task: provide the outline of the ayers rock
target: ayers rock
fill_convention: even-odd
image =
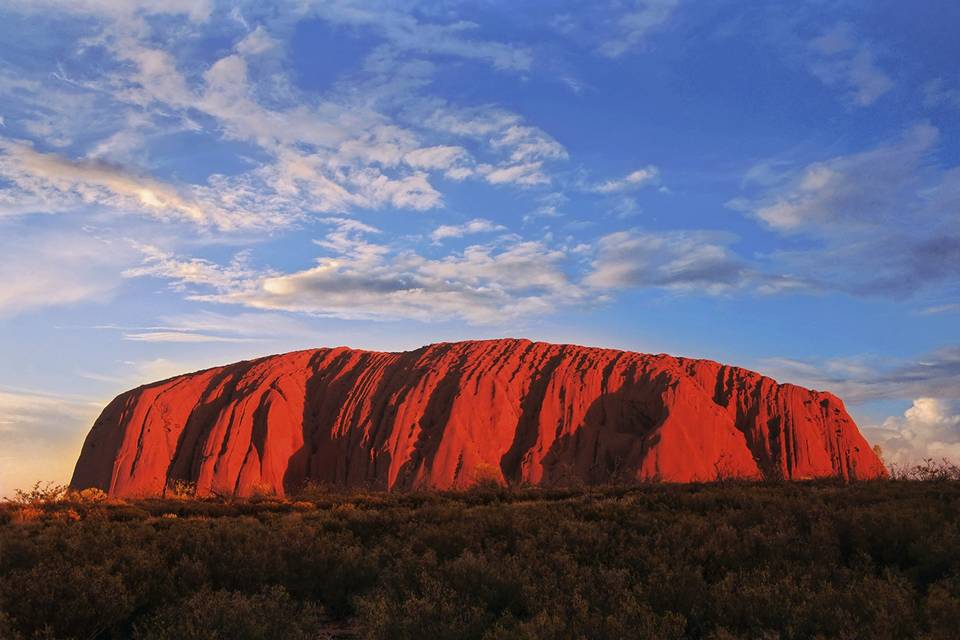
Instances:
[[[398,354],[338,348],[309,350],[261,358],[171,378],[123,393],[107,406],[86,438],[71,483],[75,488],[96,487],[121,496],[158,495],[176,479],[195,482],[198,494],[219,493],[246,495],[271,488],[280,494],[292,492],[307,481],[386,489],[469,487],[480,479],[540,484],[597,483],[629,479],[707,481],[722,477],[803,479],[816,477],[877,478],[887,473],[836,396],[774,381],[754,372],[709,361],[510,339],[437,344]]]

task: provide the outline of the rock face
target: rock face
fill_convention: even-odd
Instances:
[[[799,479],[829,476],[863,479],[886,476],[886,471],[836,396],[770,380],[753,372],[708,361],[509,339],[436,344],[406,353],[385,353],[338,348],[303,351],[247,361],[172,378],[123,393],[107,406],[87,436],[71,484],[76,488],[97,487],[119,496],[158,495],[174,480],[195,481],[198,494],[249,494],[262,491],[292,492],[308,481],[375,488],[465,488],[481,480],[554,484],[642,479],[685,482],[734,477]]]

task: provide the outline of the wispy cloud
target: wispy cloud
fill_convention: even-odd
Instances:
[[[599,48],[600,53],[611,58],[619,57],[642,44],[650,33],[664,25],[671,17],[679,4],[679,0],[635,0],[630,8],[617,19],[612,35]]]
[[[929,108],[937,108],[960,109],[960,88],[952,87],[947,85],[943,78],[935,78],[927,82],[922,86],[923,104]]]
[[[144,332],[128,333],[123,334],[123,339],[138,342],[169,343],[194,343],[217,342],[231,342],[235,343],[250,342],[257,342],[262,340],[254,338],[246,338],[226,336],[221,336],[199,333],[191,333],[179,331],[142,331]]]
[[[475,140],[482,144],[482,150],[493,155],[488,161],[479,163],[459,161],[452,174],[448,171],[448,175],[460,179],[470,176],[478,177],[493,185],[512,184],[528,186],[548,184],[551,179],[546,169],[547,163],[568,159],[568,152],[564,146],[542,129],[525,123],[520,116],[498,107],[488,106],[465,108],[457,108],[442,102],[429,101],[419,106],[414,111],[428,129],[433,131]]]
[[[80,230],[60,229],[35,229],[12,223],[0,224],[0,283],[0,317],[10,316],[42,308],[72,305],[93,300],[104,302],[112,297],[122,282],[118,272],[125,262],[135,256],[128,246]]]
[[[781,381],[787,381],[819,389],[827,389],[835,392],[849,402],[860,403],[874,400],[895,399],[909,399],[923,397],[954,398],[960,386],[960,346],[947,346],[909,361],[905,360],[870,356],[835,358],[822,361],[782,359],[769,359],[761,362],[762,368]]]
[[[619,179],[605,181],[593,187],[593,191],[606,194],[622,192],[659,184],[660,178],[660,171],[656,166],[652,165],[647,166],[636,170]]]
[[[439,242],[446,239],[462,237],[468,235],[505,230],[504,226],[495,223],[489,220],[480,218],[476,218],[460,225],[439,225],[431,234],[431,239],[435,242]]]
[[[339,2],[308,8],[288,8],[298,20],[311,16],[338,25],[372,29],[390,43],[372,52],[359,75],[318,100],[298,93],[288,78],[260,69],[260,58],[281,46],[263,24],[252,29],[243,19],[232,50],[212,61],[183,59],[175,46],[157,47],[152,16],[161,12],[186,19],[170,37],[189,38],[203,33],[213,8],[143,2],[126,5],[51,3],[66,12],[90,13],[102,21],[96,34],[77,44],[81,50],[97,48],[99,74],[68,82],[74,94],[87,100],[59,118],[90,122],[94,113],[111,113],[110,133],[79,153],[39,151],[53,146],[74,147],[79,135],[56,141],[53,133],[66,130],[61,123],[27,122],[24,131],[34,142],[6,140],[0,158],[0,176],[16,185],[0,204],[9,213],[55,212],[84,206],[139,211],[161,219],[180,218],[221,229],[289,227],[311,213],[386,208],[421,210],[443,206],[443,197],[433,181],[436,174],[456,181],[475,177],[491,184],[538,185],[550,181],[542,163],[567,158],[563,147],[540,129],[525,124],[521,117],[495,107],[477,107],[475,114],[489,113],[497,125],[480,133],[474,128],[437,128],[431,120],[406,117],[421,104],[437,103],[436,99],[418,95],[432,72],[431,64],[399,60],[403,54],[458,57],[483,61],[505,70],[524,71],[532,64],[528,51],[515,46],[471,37],[477,26],[465,21],[431,22],[396,7],[371,7],[363,3]],[[204,183],[165,182],[115,162],[119,157],[128,163],[152,133],[175,130],[190,130],[215,141],[238,141],[259,150],[254,169],[219,173],[213,170]],[[10,77],[17,90],[8,94],[15,103],[61,103],[47,82]],[[482,159],[476,158],[455,139],[474,138],[483,137]],[[19,11],[36,11],[36,5],[14,4]],[[390,88],[404,82],[401,94]]]
[[[960,169],[938,167],[932,159],[939,132],[928,124],[912,126],[898,139],[868,150],[815,162],[793,171],[785,171],[756,197],[733,200],[729,205],[754,217],[779,233],[811,238],[813,245],[805,249],[775,251],[767,256],[780,272],[792,276],[793,285],[803,281],[811,289],[844,291],[860,295],[909,296],[933,285],[957,285],[960,273]]]
[[[809,70],[825,84],[845,88],[852,103],[863,107],[871,105],[893,88],[894,82],[886,72],[878,65],[873,47],[867,42],[857,37],[849,24],[841,23],[809,41],[808,48],[810,53]]]
[[[142,327],[129,327],[106,325],[93,328],[120,332],[125,340],[144,342],[188,343],[211,342],[243,343],[248,342],[267,342],[291,338],[314,338],[315,332],[298,320],[282,314],[270,313],[236,313],[229,315],[206,311],[196,313],[161,316],[159,325]]]
[[[921,315],[932,315],[947,314],[960,313],[960,303],[948,303],[946,304],[935,305],[926,307],[920,310]]]
[[[0,198],[0,204],[10,213],[55,211],[92,202],[96,202],[119,209],[128,208],[146,210],[160,217],[178,216],[197,223],[207,222],[207,213],[198,203],[188,200],[170,186],[149,178],[139,176],[95,160],[72,160],[53,153],[41,153],[33,149],[30,143],[0,139],[0,175],[13,183],[14,189],[6,191]]]
[[[837,225],[850,226],[877,225],[895,221],[903,215],[905,209],[915,211],[918,204],[920,187],[924,186],[922,173],[939,136],[938,130],[926,123],[910,128],[896,141],[865,151],[812,163],[797,171],[784,174],[782,182],[755,201],[738,201],[733,204],[752,213],[763,222],[780,231],[830,229]]]
[[[173,286],[189,291],[192,299],[271,310],[279,310],[342,318],[350,318],[439,320],[454,317],[480,324],[498,323],[519,317],[548,312],[582,297],[583,293],[562,268],[568,255],[539,242],[513,240],[502,246],[479,244],[434,260],[410,251],[398,251],[387,245],[371,243],[363,237],[377,230],[350,220],[330,220],[338,228],[318,244],[332,254],[317,259],[315,267],[287,273],[250,271],[239,263],[223,267],[203,260],[185,259],[148,249],[146,266],[126,271],[128,276],[154,276],[169,280]]]
[[[646,287],[714,292],[718,293],[741,287],[747,282],[749,271],[748,266],[732,252],[729,246],[736,238],[728,234],[702,231],[680,231],[655,233],[632,230],[609,234],[599,239],[591,271],[584,280],[587,285],[602,288]]]
[[[377,3],[373,4],[348,0],[338,0],[315,5],[312,10],[315,14],[333,23],[375,29],[395,47],[401,50],[428,54],[441,55],[480,60],[492,64],[495,68],[512,71],[525,71],[530,69],[533,63],[532,53],[526,48],[489,40],[470,38],[471,33],[479,26],[472,22],[460,20],[443,24],[436,22],[425,22],[396,7]]]

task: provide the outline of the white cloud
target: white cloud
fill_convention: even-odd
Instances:
[[[255,274],[244,263],[246,257],[243,253],[227,266],[222,266],[207,260],[198,258],[182,259],[169,252],[152,245],[134,243],[134,247],[143,255],[143,265],[124,269],[122,276],[129,278],[149,276],[159,277],[169,280],[174,288],[182,290],[189,285],[198,285],[222,289],[227,289]]]
[[[871,441],[881,446],[886,462],[902,467],[909,467],[926,459],[940,460],[945,459],[960,465],[960,409],[955,400],[929,397],[921,397],[913,400],[911,407],[906,410],[902,416],[890,416],[877,426],[867,426],[863,429]]]
[[[99,77],[63,81],[90,104],[75,104],[60,118],[89,122],[93,112],[114,114],[104,128],[109,134],[92,142],[83,159],[38,152],[28,144],[8,143],[0,176],[16,182],[16,193],[6,192],[0,203],[8,212],[62,211],[82,206],[138,211],[162,219],[181,218],[227,230],[255,227],[270,228],[290,225],[315,212],[344,212],[354,208],[392,207],[421,210],[443,206],[443,197],[429,180],[435,170],[456,181],[475,176],[493,183],[540,184],[549,179],[531,162],[567,157],[562,147],[546,134],[510,113],[489,133],[488,148],[505,158],[480,174],[469,151],[446,141],[443,132],[415,120],[407,127],[398,126],[395,113],[379,112],[374,107],[388,96],[398,70],[415,73],[395,103],[383,102],[397,112],[422,99],[413,92],[425,86],[432,69],[428,63],[394,60],[400,50],[487,60],[500,68],[526,69],[526,53],[511,46],[468,38],[472,25],[460,22],[443,25],[428,23],[398,10],[341,2],[315,9],[317,16],[335,23],[377,29],[393,44],[375,51],[365,63],[364,73],[318,100],[298,94],[289,78],[265,79],[254,60],[278,45],[261,25],[251,31],[246,25],[232,52],[208,65],[180,59],[177,41],[201,33],[211,8],[140,3],[119,9],[107,3],[79,3],[64,10],[93,13],[104,20],[101,32],[77,46],[98,46],[113,56]],[[90,158],[134,159],[153,133],[186,128],[211,139],[221,138],[255,145],[267,158],[250,171],[222,175],[215,172],[202,184],[167,184],[141,173]],[[157,25],[142,18],[159,12],[187,14],[192,24],[179,23],[168,48],[156,47]],[[63,104],[48,85],[11,76],[19,88],[16,99]],[[76,140],[72,135],[56,141],[53,134],[64,129],[60,122],[36,121],[33,134],[44,141],[36,149]],[[310,14],[293,8],[293,18]]]
[[[415,254],[402,254],[393,259],[353,263],[343,258],[321,258],[317,267],[298,272],[263,278],[250,287],[205,297],[212,301],[238,303],[257,308],[279,309],[345,318],[412,318],[420,320],[435,320],[459,317],[475,324],[500,323],[531,314],[551,312],[560,304],[567,303],[580,296],[576,286],[568,282],[559,265],[565,256],[538,243],[522,243],[500,251],[478,245],[439,260],[429,260]]]
[[[262,26],[258,26],[239,42],[235,48],[238,53],[245,56],[256,56],[267,52],[273,49],[278,45],[277,41],[270,36]]]
[[[37,150],[76,142],[82,136],[88,146],[80,158],[32,152],[47,165],[34,174],[17,167],[19,157],[8,162],[6,178],[19,181],[18,191],[0,203],[8,212],[61,211],[81,206],[139,211],[161,219],[180,217],[224,230],[289,226],[312,214],[390,207],[421,210],[443,206],[443,196],[430,181],[434,171],[454,181],[473,177],[495,184],[536,185],[550,179],[537,163],[567,158],[562,146],[541,130],[523,123],[521,117],[488,105],[471,110],[488,121],[488,128],[480,127],[490,156],[479,171],[471,153],[449,136],[477,136],[476,121],[459,130],[445,130],[410,114],[414,105],[438,102],[416,93],[428,85],[434,67],[427,61],[400,58],[411,53],[478,59],[503,69],[522,70],[530,67],[529,51],[473,37],[474,25],[466,22],[434,23],[401,9],[340,1],[313,7],[285,7],[286,15],[270,24],[280,35],[300,18],[315,16],[338,25],[375,29],[388,43],[373,50],[361,69],[320,98],[299,93],[295,84],[260,57],[279,46],[279,41],[261,25],[252,30],[237,10],[232,13],[238,24],[223,27],[235,39],[232,52],[213,62],[183,58],[180,45],[208,31],[211,5],[112,2],[47,3],[66,12],[97,16],[90,29],[98,32],[76,43],[78,50],[105,52],[107,59],[97,62],[98,73],[74,80],[60,67],[57,78],[76,95],[65,96],[47,80],[24,78],[19,68],[0,84],[17,84],[16,101],[30,100],[36,112],[46,114],[46,104],[71,106],[32,123]],[[128,166],[150,166],[145,148],[154,134],[187,129],[211,141],[228,140],[253,145],[263,155],[246,157],[257,166],[246,172],[209,175],[204,183],[167,184],[143,173],[93,159],[120,159]],[[106,134],[98,137],[87,126],[98,114],[111,114],[100,128]],[[159,12],[179,16],[173,23],[145,19]],[[82,131],[63,126],[68,120],[85,124]],[[26,3],[16,7],[23,11],[36,10]]]
[[[469,153],[463,148],[459,146],[441,145],[416,149],[406,153],[403,158],[404,162],[414,168],[430,170],[442,170],[449,179],[460,180],[470,176],[473,172],[471,165],[473,161]]]
[[[646,186],[655,185],[659,183],[660,175],[659,169],[653,165],[648,166],[634,171],[620,179],[606,181],[594,187],[594,190],[600,193],[613,193],[642,188]]]
[[[521,121],[520,116],[497,107],[466,107],[456,108],[444,103],[431,105],[423,120],[426,126],[435,130],[463,137],[480,138],[487,138],[500,134]]]
[[[89,160],[71,160],[55,154],[37,152],[27,143],[0,139],[0,175],[14,184],[14,188],[0,197],[0,212],[17,213],[28,211],[46,212],[84,204],[99,203],[120,209],[127,208],[148,211],[159,217],[177,217],[200,223],[208,222],[208,215],[200,205],[184,197],[171,187],[149,178],[139,177],[112,166]]]
[[[491,140],[494,148],[509,150],[509,159],[513,162],[525,162],[567,158],[567,153],[564,147],[554,139],[537,127],[513,124]]]
[[[237,263],[226,267],[195,259],[181,259],[157,252],[148,254],[146,266],[126,271],[129,276],[155,276],[170,280],[173,286],[191,291],[190,298],[202,301],[243,305],[254,309],[277,310],[343,318],[352,318],[437,320],[458,317],[477,324],[501,323],[520,317],[548,312],[582,298],[584,294],[563,270],[568,254],[539,242],[513,240],[501,247],[476,245],[438,259],[429,259],[410,251],[395,251],[392,247],[368,242],[363,236],[376,230],[353,221],[332,219],[335,230],[318,244],[334,255],[317,258],[317,266],[295,272],[250,272]]]
[[[601,45],[599,50],[601,54],[613,58],[619,57],[642,44],[649,34],[664,25],[671,17],[680,0],[635,0],[633,9],[620,17],[615,28],[616,34]]]
[[[440,206],[442,199],[441,194],[429,182],[426,174],[418,173],[396,179],[392,179],[373,169],[366,169],[354,173],[350,178],[352,183],[358,186],[363,198],[368,202],[377,206],[388,204],[398,208],[404,208],[418,210],[425,210]]]
[[[196,343],[219,342],[258,342],[258,339],[215,335],[199,333],[191,333],[179,331],[140,331],[142,332],[127,333],[123,334],[123,339],[136,342],[169,343]]]
[[[139,25],[139,19],[144,16],[169,15],[184,15],[193,22],[202,22],[208,19],[212,11],[212,2],[208,0],[127,0],[120,2],[113,0],[10,0],[11,7],[23,11],[66,12],[70,13],[100,15],[126,24],[135,21]]]
[[[482,141],[488,149],[500,157],[480,164],[467,170],[464,164],[458,170],[460,176],[476,175],[481,176],[490,184],[516,184],[522,186],[529,186],[550,183],[550,178],[544,170],[545,163],[567,159],[568,153],[564,146],[540,128],[524,124],[521,118],[517,115],[496,107],[454,108],[442,103],[433,102],[415,112],[425,126],[435,131]]]
[[[466,235],[490,232],[495,231],[504,230],[504,227],[485,219],[477,218],[460,225],[442,225],[436,228],[431,234],[431,239],[435,242],[439,242],[445,239],[462,237]]]
[[[921,315],[934,315],[945,314],[960,313],[960,303],[948,303],[947,304],[935,305],[926,307],[920,310]]]
[[[830,227],[836,224],[882,224],[903,216],[906,199],[915,198],[921,184],[918,175],[938,138],[938,130],[929,125],[923,124],[911,128],[896,142],[862,152],[813,163],[788,176],[786,185],[776,187],[760,200],[748,203],[746,208],[770,226],[780,230],[810,229],[822,225]]]
[[[809,66],[811,72],[826,85],[838,85],[848,89],[850,98],[857,106],[869,106],[879,98],[893,88],[894,84],[890,76],[877,65],[874,52],[869,43],[858,41],[852,32],[850,25],[841,23],[810,41],[808,47],[812,57]]]
[[[504,184],[515,184],[527,186],[546,184],[550,182],[550,178],[541,171],[543,163],[538,161],[513,165],[507,165],[496,167],[489,165],[479,165],[477,171],[484,176],[487,182],[497,185]]]
[[[632,230],[608,234],[598,241],[591,272],[584,278],[584,283],[595,288],[656,287],[678,290],[701,290],[713,293],[720,293],[743,285],[749,275],[747,267],[729,250],[729,244],[735,239],[727,234],[701,231],[679,231],[654,233]]]

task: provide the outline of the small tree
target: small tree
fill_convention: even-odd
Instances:
[[[70,490],[66,485],[58,484],[51,482],[43,482],[37,481],[30,490],[25,490],[17,489],[14,498],[14,502],[26,506],[41,506],[61,502],[68,497]]]

